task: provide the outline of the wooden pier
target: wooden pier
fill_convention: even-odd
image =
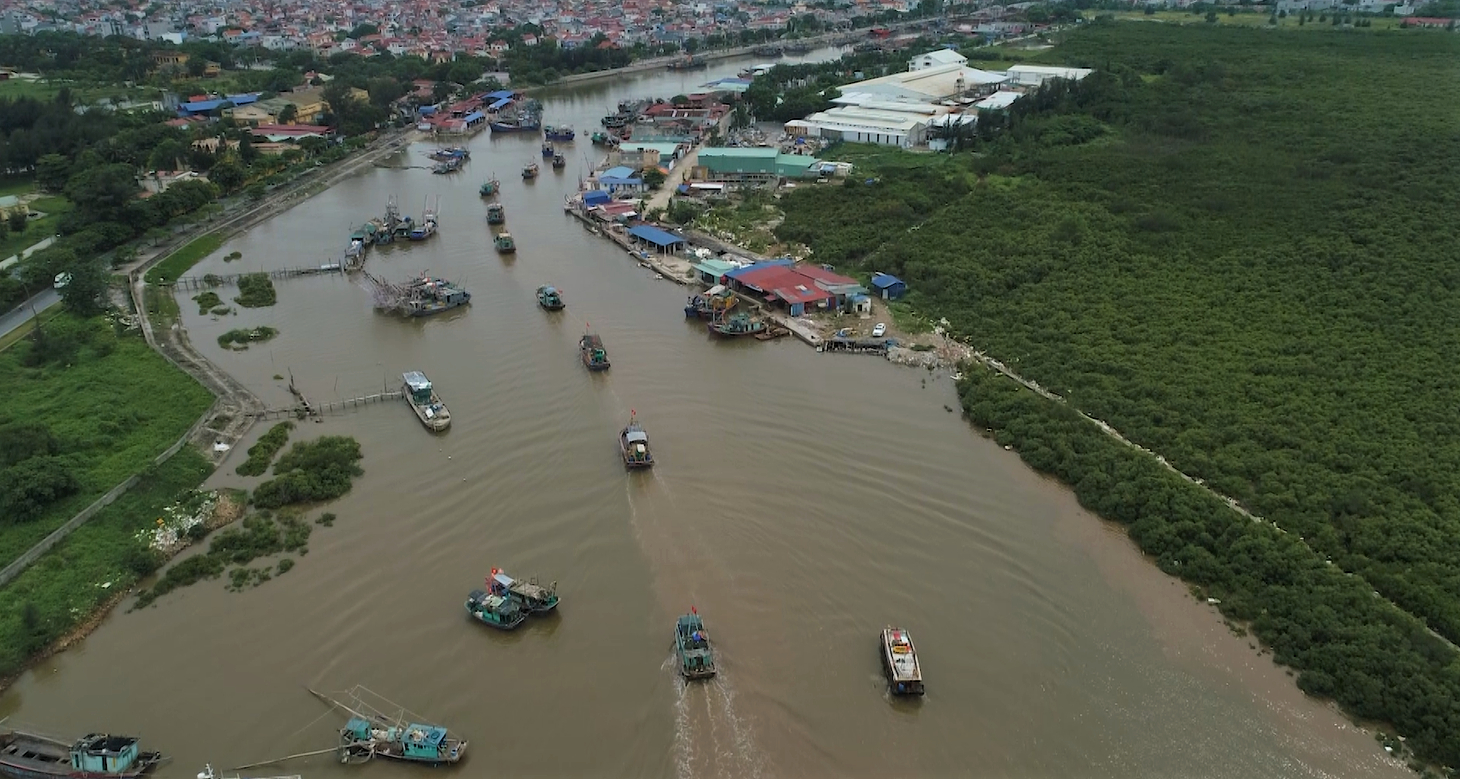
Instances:
[[[313,276],[335,274],[342,274],[344,269],[339,263],[330,263],[321,266],[293,268],[230,274],[209,274],[202,276],[187,276],[178,278],[173,284],[174,287],[190,290],[210,288],[227,285],[236,285],[240,277],[263,274],[272,280],[288,279],[303,276]]]

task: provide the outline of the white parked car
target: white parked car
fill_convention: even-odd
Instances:
[[[872,330],[872,336],[876,338],[884,337],[887,331],[887,327],[885,323],[877,323]]]
[[[65,287],[71,280],[71,273],[63,272],[57,274],[54,279],[54,288],[59,290]]]

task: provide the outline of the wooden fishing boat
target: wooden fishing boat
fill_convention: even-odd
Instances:
[[[539,166],[535,161],[524,166],[522,170],[522,178],[525,180],[530,180],[536,178],[540,170]]]
[[[889,626],[883,630],[880,636],[880,647],[883,666],[888,679],[891,691],[896,695],[924,695],[924,689],[920,666],[912,640],[905,630]]]
[[[595,334],[585,334],[580,340],[580,356],[584,365],[591,371],[600,371],[608,369],[611,365],[600,337]]]
[[[516,252],[515,240],[509,233],[504,231],[498,234],[494,240],[494,247],[499,254],[512,254]]]
[[[552,156],[551,165],[556,171],[565,168],[566,161],[564,155],[556,153]]]
[[[65,777],[75,779],[103,779],[141,777],[167,760],[160,752],[140,752],[138,738],[103,734],[89,734],[69,744],[61,740],[41,735],[14,730],[0,730],[0,776],[16,779],[44,779],[48,777]]]
[[[711,333],[722,337],[734,337],[753,336],[765,331],[767,327],[764,322],[750,319],[746,313],[739,313],[732,316],[708,322],[707,327]]]
[[[482,183],[479,189],[479,194],[484,197],[490,197],[496,195],[500,190],[500,181],[495,177]]]
[[[489,225],[500,225],[505,223],[505,207],[499,203],[492,203],[487,206],[486,220]]]
[[[703,293],[691,296],[687,300],[684,310],[686,318],[698,318],[711,321],[723,318],[726,312],[737,304],[737,299],[731,291],[722,285],[717,284]],[[640,263],[644,267],[648,267],[647,263]]]
[[[679,662],[681,675],[687,680],[706,679],[715,676],[717,672],[713,652],[707,631],[696,609],[692,606],[691,613],[678,618],[675,633],[676,654]]]
[[[403,394],[418,418],[426,428],[434,432],[444,431],[450,426],[451,420],[450,412],[436,393],[430,380],[421,371],[412,371],[404,374]]]
[[[485,590],[472,590],[465,604],[466,610],[476,620],[492,627],[503,630],[511,630],[521,625],[527,618],[527,613],[516,600],[506,595],[501,595]],[[492,579],[488,577],[487,582],[489,587],[493,584]]]
[[[631,419],[627,426],[621,431],[619,440],[621,449],[621,454],[626,467],[632,469],[653,467],[655,461],[649,446],[648,435],[637,421],[635,413],[631,410]]]
[[[530,614],[543,614],[553,611],[559,605],[559,598],[556,591],[557,582],[553,582],[549,587],[540,586],[535,579],[530,579],[526,582],[514,579],[498,568],[493,568],[491,577],[487,580],[490,590],[493,594],[506,596],[516,600],[521,607]]]
[[[565,308],[565,304],[558,290],[552,286],[544,285],[537,288],[537,298],[540,306],[546,310],[553,311],[561,310]]]
[[[362,763],[377,757],[407,762],[435,765],[458,763],[465,755],[468,741],[451,736],[446,727],[421,723],[423,719],[357,685],[338,699],[311,689],[310,693],[334,707],[340,708],[353,715],[339,731],[339,741],[335,749],[342,763]],[[395,710],[393,714],[385,714],[377,705],[383,705]]]

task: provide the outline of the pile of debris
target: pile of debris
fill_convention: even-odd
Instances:
[[[207,528],[218,506],[219,496],[217,492],[192,490],[186,493],[175,503],[165,508],[162,516],[157,519],[154,527],[139,531],[137,538],[149,547],[169,556],[180,548],[189,544],[191,540],[190,533],[196,527]]]

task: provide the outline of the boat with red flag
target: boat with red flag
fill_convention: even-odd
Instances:
[[[880,643],[882,661],[892,692],[896,695],[924,695],[924,689],[920,666],[913,643],[906,630],[895,627],[887,627],[881,632]]]
[[[695,607],[691,606],[691,613],[678,618],[675,635],[676,649],[681,675],[687,680],[706,679],[715,676],[717,672],[713,652],[707,630]]]

